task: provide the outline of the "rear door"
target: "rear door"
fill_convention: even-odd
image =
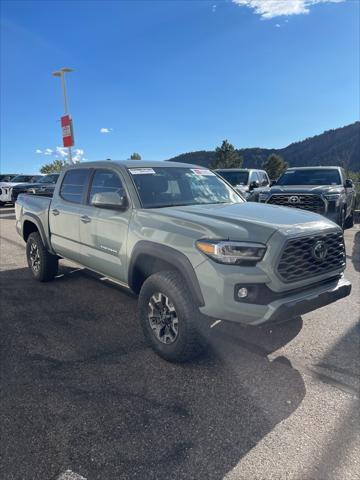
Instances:
[[[83,206],[83,214],[80,220],[80,237],[82,245],[82,263],[89,268],[105,275],[116,279],[123,282],[127,282],[127,259],[126,252],[128,228],[132,210],[130,206],[125,210],[119,210],[92,206],[92,198],[96,193],[109,192],[116,192],[123,196],[129,197],[125,190],[123,180],[118,172],[110,168],[101,168],[94,171],[90,180],[89,192],[87,198],[86,205]]]
[[[58,254],[65,257],[79,262],[81,253],[80,230],[80,217],[82,214],[82,208],[86,198],[87,186],[91,169],[75,168],[67,171],[63,178],[58,194],[53,197],[50,207],[49,218],[49,223],[51,235],[51,242],[54,249]]]

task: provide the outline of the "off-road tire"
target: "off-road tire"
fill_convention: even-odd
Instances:
[[[202,317],[195,304],[193,297],[182,276],[175,271],[162,271],[151,275],[146,279],[142,286],[139,296],[138,303],[138,316],[147,342],[153,349],[157,353],[166,360],[172,362],[186,362],[200,355],[206,347],[206,342],[204,338],[201,334],[201,329]],[[177,338],[170,344],[163,343],[159,340],[151,327],[149,317],[150,299],[158,293],[162,294],[167,297],[175,309],[178,322]]]
[[[354,225],[354,212],[352,211],[349,217],[346,218],[344,226],[344,229],[348,229],[353,227]]]
[[[52,280],[58,271],[58,257],[48,252],[43,243],[40,235],[38,232],[34,232],[29,235],[27,240],[26,249],[26,253],[28,265],[33,275],[34,279],[40,282],[46,282]],[[31,257],[35,248],[38,255],[38,265],[36,269],[32,257]]]
[[[346,217],[346,207],[344,207],[340,210],[338,218],[338,222],[337,222],[340,227],[344,230],[345,229]]]

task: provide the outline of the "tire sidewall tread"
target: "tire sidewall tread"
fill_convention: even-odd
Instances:
[[[205,344],[200,332],[201,315],[196,305],[193,297],[182,276],[177,271],[162,271],[153,274],[145,280],[140,292],[138,302],[138,315],[146,340],[155,351],[163,358],[172,362],[185,362],[196,357],[204,350]],[[153,294],[159,292],[165,294],[174,305],[179,321],[179,327],[178,336],[174,343],[168,345],[162,343],[156,338],[151,329],[148,319],[148,306],[149,300]]]
[[[40,234],[37,232],[32,232],[29,236],[27,240],[26,249],[26,253],[28,265],[30,269],[34,279],[40,282],[46,282],[52,280],[58,271],[58,258],[54,255],[48,252],[43,243]],[[36,243],[38,250],[40,258],[40,268],[38,272],[34,271],[31,266],[30,255],[30,249],[32,243]]]

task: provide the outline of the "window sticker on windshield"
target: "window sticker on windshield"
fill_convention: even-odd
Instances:
[[[140,168],[131,168],[130,167],[129,172],[134,175],[143,174],[155,174],[155,170],[154,172],[153,168],[142,168],[138,167]]]
[[[213,172],[207,169],[197,168],[193,169],[190,170],[197,175],[206,176],[217,176]]]

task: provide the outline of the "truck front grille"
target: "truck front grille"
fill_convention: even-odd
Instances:
[[[292,239],[287,242],[284,249],[277,269],[279,275],[284,282],[294,282],[326,273],[332,271],[345,268],[345,249],[343,235],[340,231],[335,233],[322,234]]]
[[[325,203],[323,199],[318,195],[308,194],[273,194],[269,199],[267,203],[284,206],[302,209],[310,211],[321,214],[325,214]]]

